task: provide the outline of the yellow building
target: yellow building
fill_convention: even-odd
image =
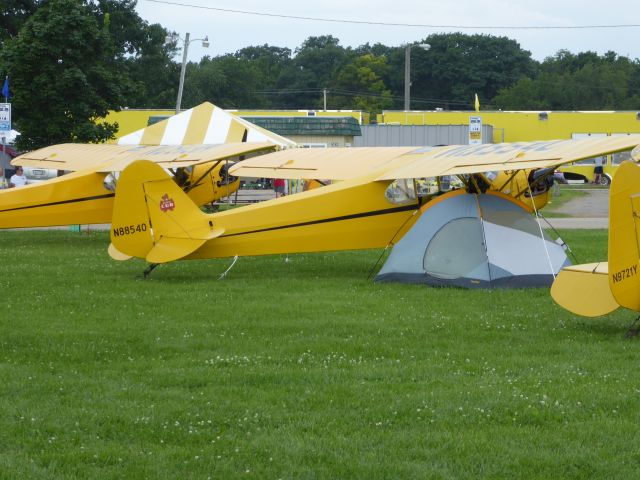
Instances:
[[[481,116],[484,124],[493,126],[493,143],[560,139],[567,139],[589,133],[594,134],[605,134],[640,133],[640,112],[630,111],[541,111],[476,111],[385,111],[376,116],[377,124],[412,125],[467,125],[471,116]],[[147,126],[151,117],[166,117],[176,113],[171,109],[127,109],[119,112],[110,112],[105,120],[112,122],[117,122],[120,126],[117,138]],[[306,110],[228,110],[238,116],[300,117],[309,116],[352,117],[362,126],[370,123],[369,114],[359,111],[335,110],[320,111]]]
[[[481,111],[385,111],[377,116],[378,124],[425,125],[455,125],[468,124],[470,116],[480,116],[484,124],[493,125],[494,143],[575,138],[584,134],[617,134],[640,133],[640,112],[629,111]]]

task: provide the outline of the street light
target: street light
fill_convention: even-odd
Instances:
[[[182,39],[175,33],[167,36],[165,40],[166,43],[176,42],[180,40],[184,43],[183,51],[183,55],[181,69],[178,92],[176,106],[176,114],[180,113],[186,67],[188,50],[190,43],[197,41],[202,41],[202,47],[207,48],[210,46],[208,36],[200,39],[190,39],[190,33],[187,32],[184,39]]]
[[[408,44],[405,48],[405,77],[404,100],[404,110],[409,112],[410,108],[410,88],[411,84],[410,73],[410,63],[411,47],[417,47],[421,48],[426,51],[427,51],[431,48],[430,44]]]

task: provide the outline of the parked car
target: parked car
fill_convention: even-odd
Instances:
[[[29,184],[36,183],[58,177],[58,170],[52,169],[47,169],[31,167],[24,167],[24,172],[27,178]]]

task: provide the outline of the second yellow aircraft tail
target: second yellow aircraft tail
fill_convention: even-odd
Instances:
[[[632,162],[625,162],[620,165],[613,180],[610,191],[610,210],[608,246],[608,262],[603,263],[568,267],[562,270],[552,286],[551,293],[554,300],[565,309],[580,315],[592,317],[607,314],[621,306],[640,312],[640,165]]]
[[[610,218],[608,247],[609,255],[609,286],[614,297],[619,305],[640,312],[640,175],[640,165],[632,162],[623,162],[618,168],[611,186],[610,195]]]
[[[131,256],[143,258],[152,263],[163,263],[179,259],[195,251],[207,241],[222,234],[225,230],[214,226],[212,216],[204,214],[161,167],[150,161],[140,161],[132,164],[124,170],[117,184],[113,213],[111,232],[112,247],[109,251],[112,257],[119,260]]]

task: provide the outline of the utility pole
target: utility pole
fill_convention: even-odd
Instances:
[[[415,46],[419,47],[426,51],[430,49],[430,44],[420,44],[416,45],[408,44],[405,48],[405,71],[404,94],[404,110],[409,112],[410,108],[410,95],[411,77],[410,72],[411,52],[411,48]]]
[[[179,84],[176,106],[176,114],[180,113],[182,96],[183,92],[185,73],[186,70],[187,56],[189,44],[190,32],[186,32],[183,44],[183,56]]]
[[[328,110],[327,109],[327,89],[325,88],[323,88],[323,92],[324,106],[324,111]]]
[[[172,42],[183,41],[183,55],[180,76],[176,106],[176,114],[180,113],[184,84],[189,43],[196,41],[202,41],[202,45],[205,49],[209,47],[209,40],[207,35],[205,38],[190,40],[190,33],[186,32],[184,40],[183,40],[175,33],[166,37],[165,41],[166,45]]]

